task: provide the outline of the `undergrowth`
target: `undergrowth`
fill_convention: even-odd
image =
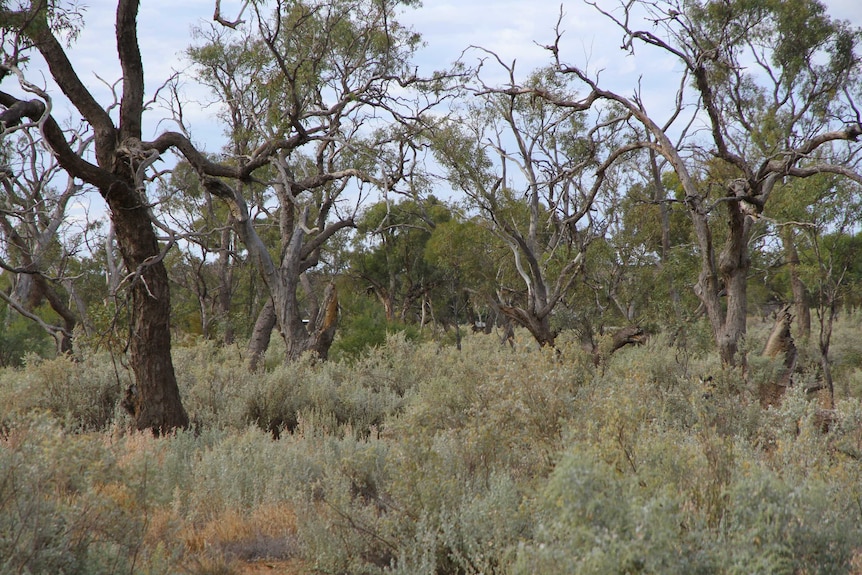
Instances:
[[[862,404],[858,397],[860,354],[845,342],[836,348],[837,407],[824,434],[821,408],[796,385],[778,407],[763,408],[756,388],[775,374],[776,363],[756,357],[758,330],[748,340],[749,374],[723,370],[714,354],[686,349],[659,335],[642,347],[620,350],[596,368],[591,357],[561,337],[560,352],[535,349],[522,335],[514,350],[481,333],[465,337],[461,351],[434,343],[413,343],[398,335],[360,358],[331,362],[303,361],[248,374],[240,348],[220,348],[205,342],[176,349],[175,358],[182,396],[195,427],[160,439],[133,431],[116,405],[128,375],[110,356],[30,361],[24,369],[0,371],[0,573],[239,573],[250,560],[299,561],[305,572],[426,574],[561,573],[862,573]],[[835,339],[858,336],[856,322],[837,323]]]

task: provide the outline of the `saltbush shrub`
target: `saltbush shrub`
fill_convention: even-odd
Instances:
[[[25,368],[8,368],[0,371],[0,405],[4,406],[7,414],[15,412],[21,414],[36,410],[47,410],[65,422],[67,426],[84,430],[97,430],[106,428],[114,418],[116,405],[122,396],[121,388],[128,383],[128,376],[123,368],[112,363],[106,353],[78,362],[67,356],[60,356],[53,359],[43,359],[31,354],[27,356]]]
[[[299,572],[429,574],[538,573],[851,573],[862,564],[859,502],[862,498],[862,406],[858,397],[839,396],[835,411],[827,412],[798,385],[788,389],[778,406],[763,408],[756,389],[780,371],[775,361],[756,358],[763,334],[750,334],[747,380],[739,370],[722,370],[716,354],[681,353],[661,334],[642,347],[622,349],[596,364],[575,342],[560,338],[560,351],[537,349],[520,334],[513,349],[489,334],[466,334],[460,350],[434,342],[416,343],[399,334],[350,361],[318,362],[309,357],[287,366],[268,357],[266,370],[248,374],[241,350],[199,342],[176,348],[175,359],[181,392],[195,427],[157,439],[131,429],[114,407],[125,376],[107,355],[94,354],[75,363],[62,359],[30,362],[24,370],[0,370],[0,556],[0,572],[238,573],[241,562],[257,560],[297,562]]]
[[[145,517],[137,503],[137,490],[141,485],[139,477],[131,477],[122,473],[111,450],[106,448],[101,437],[90,435],[71,435],[61,429],[56,420],[45,413],[11,423],[13,429],[4,437],[0,450],[0,573],[128,573],[133,571],[135,556],[142,545]]]

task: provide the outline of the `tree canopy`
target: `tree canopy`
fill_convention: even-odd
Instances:
[[[241,18],[232,22],[219,15],[197,28],[186,54],[192,68],[146,95],[136,0],[118,1],[113,49],[123,75],[100,102],[68,48],[88,18],[73,6],[51,2],[0,3],[2,58],[0,65],[0,306],[17,356],[2,357],[4,363],[20,362],[26,347],[76,355],[81,347],[106,344],[114,353],[128,353],[130,372],[125,404],[139,428],[160,432],[187,425],[170,353],[176,338],[201,337],[244,347],[250,370],[262,369],[273,330],[283,338],[285,363],[309,354],[324,360],[339,344],[339,319],[379,315],[386,329],[408,329],[445,341],[450,329],[469,322],[514,343],[515,328],[523,328],[539,346],[555,347],[562,330],[573,329],[594,346],[607,329],[644,324],[658,332],[706,321],[726,367],[744,366],[747,318],[757,307],[778,301],[795,304],[802,327],[808,310],[832,319],[840,305],[855,306],[854,289],[861,279],[849,253],[858,241],[862,77],[861,30],[831,17],[822,3],[814,0],[624,1],[613,7],[587,2],[584,6],[617,27],[625,54],[649,53],[674,63],[661,79],[663,108],[656,107],[647,82],[618,89],[566,47],[562,13],[554,34],[540,42],[547,50],[547,64],[524,72],[487,47],[470,46],[450,68],[421,77],[413,61],[423,39],[399,17],[418,2],[390,0],[310,0],[247,3]],[[186,120],[179,81],[196,82],[208,90],[227,144],[216,153],[204,153]],[[59,116],[55,93],[35,82],[32,61],[38,58],[75,111],[74,121]],[[107,210],[103,221],[70,213],[71,202],[95,192]],[[141,125],[159,96],[169,103],[156,136],[145,141]],[[823,318],[820,330],[822,358],[829,357],[829,324]],[[37,325],[48,341],[18,327],[23,319]],[[352,333],[351,354],[363,346]]]

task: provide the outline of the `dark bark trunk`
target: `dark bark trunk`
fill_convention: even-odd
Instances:
[[[272,300],[268,299],[259,313],[248,345],[249,359],[249,370],[253,372],[257,370],[270,343],[272,332],[276,325],[277,320]]]
[[[129,360],[137,382],[128,391],[124,405],[135,419],[138,430],[150,429],[157,435],[188,426],[188,417],[182,405],[171,357],[170,306],[170,291],[168,279],[151,220],[143,202],[132,184],[116,182],[111,188],[102,192],[109,205],[119,248],[130,277],[131,320],[129,350]]]
[[[49,11],[41,8],[36,11],[8,12],[6,18],[21,17],[22,31],[43,56],[53,79],[91,128],[95,146],[95,165],[70,147],[67,137],[51,115],[42,118],[46,105],[37,101],[20,101],[0,91],[0,102],[8,108],[0,115],[7,126],[16,124],[24,116],[40,122],[41,132],[61,166],[71,176],[82,180],[96,187],[110,208],[110,215],[127,272],[131,314],[129,360],[137,382],[129,388],[124,405],[134,417],[138,429],[149,429],[158,434],[188,425],[188,417],[181,403],[171,356],[170,313],[170,293],[168,280],[144,193],[144,171],[156,158],[143,148],[141,141],[142,116],[144,108],[144,74],[137,33],[138,0],[118,0],[115,29],[116,48],[122,70],[122,87],[116,126],[110,111],[100,104],[79,77],[71,63],[62,44],[54,34],[47,18]]]

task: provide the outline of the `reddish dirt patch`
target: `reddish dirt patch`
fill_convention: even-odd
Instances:
[[[309,573],[306,566],[298,560],[290,560],[286,561],[259,561],[244,563],[238,565],[238,572],[242,575],[301,575]]]

